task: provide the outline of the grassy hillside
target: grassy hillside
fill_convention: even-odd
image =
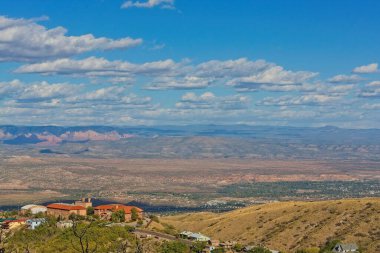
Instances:
[[[245,244],[261,244],[273,249],[292,252],[299,248],[319,246],[324,244],[329,239],[339,239],[345,242],[356,242],[367,252],[380,252],[380,198],[365,198],[363,199],[354,199],[330,201],[308,202],[280,202],[253,206],[222,214],[206,213],[197,213],[163,217],[161,222],[169,224],[180,230],[199,231],[213,238],[223,240],[235,240]]]

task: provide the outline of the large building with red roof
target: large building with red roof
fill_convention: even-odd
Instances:
[[[55,217],[59,217],[64,219],[68,219],[71,214],[86,216],[86,208],[83,206],[76,205],[64,203],[54,203],[52,204],[47,205],[47,214]]]
[[[135,209],[139,218],[142,219],[143,217],[143,209],[133,206],[127,206],[120,204],[111,204],[107,205],[101,205],[94,208],[94,212],[102,218],[105,219],[111,219],[112,213],[122,210],[124,210],[125,216],[125,220],[129,222],[132,218],[132,209]]]

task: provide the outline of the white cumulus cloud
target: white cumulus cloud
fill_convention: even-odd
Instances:
[[[378,63],[371,63],[371,64],[360,66],[353,69],[353,72],[356,73],[364,73],[362,74],[371,73],[375,73],[379,71],[378,68]]]
[[[156,78],[152,81],[152,83],[146,86],[145,89],[152,90],[165,90],[172,89],[179,90],[198,89],[202,89],[207,87],[212,84],[212,83],[214,79],[212,78],[203,77],[191,76],[192,75],[188,76],[177,78],[165,76]]]
[[[124,9],[135,7],[136,8],[150,8],[157,7],[167,9],[174,9],[174,0],[147,0],[145,1],[127,1],[122,4],[121,8],[125,8]]]
[[[225,111],[247,109],[249,106],[250,98],[246,96],[239,95],[235,95],[218,97],[214,93],[210,92],[206,92],[200,95],[196,95],[196,94],[192,92],[187,92],[189,93],[184,94],[179,102],[176,103],[176,108],[181,109],[187,110],[191,109],[200,110],[208,110],[212,109],[213,110],[220,111],[227,110]]]
[[[128,37],[114,40],[109,38],[102,37],[96,38],[93,34],[88,34],[77,36],[67,36],[67,30],[63,27],[57,27],[50,29],[37,23],[36,20],[16,19],[9,18],[4,16],[0,16],[0,61],[24,61],[29,62],[68,57],[82,53],[97,50],[102,50],[123,49],[136,46],[142,43],[142,39],[135,39]]]
[[[306,71],[299,71],[295,72],[287,70],[280,66],[274,65],[276,66],[271,66],[253,75],[246,76],[238,78],[233,79],[228,83],[241,91],[253,91],[259,89],[263,85],[288,85],[301,85],[308,80],[318,75],[318,73]]]
[[[259,101],[258,105],[273,106],[292,106],[292,105],[296,106],[301,105],[316,106],[333,103],[341,99],[341,98],[342,97],[333,95],[317,94],[306,94],[308,95],[296,96],[289,96],[273,97],[269,97],[262,99],[264,100]]]
[[[350,84],[353,83],[357,83],[363,80],[364,79],[357,75],[337,75],[328,79],[329,82],[332,83],[346,83]]]
[[[135,64],[124,61],[109,61],[103,58],[90,57],[80,60],[76,60],[67,58],[39,63],[24,65],[16,69],[15,73],[30,73],[51,74],[74,75],[99,76],[129,76],[139,74],[153,75],[160,72],[166,72],[176,67],[176,63],[171,60],[158,61],[154,62],[149,62],[141,64]]]

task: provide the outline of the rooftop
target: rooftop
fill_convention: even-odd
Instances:
[[[14,220],[7,220],[3,223],[10,224],[8,223],[13,223],[26,222],[26,219],[18,219]]]
[[[46,207],[41,205],[29,204],[30,205],[26,205],[22,207],[21,206],[21,210],[32,210],[30,209],[38,208],[45,209]]]
[[[354,251],[358,249],[358,248],[357,244],[353,243],[340,243],[336,245],[335,248],[339,247],[340,246],[343,250],[350,251]]]
[[[196,233],[188,231],[184,231],[179,234],[186,236],[190,238],[200,239],[211,240],[210,238],[200,233]]]
[[[53,204],[46,205],[48,209],[52,209],[67,210],[67,211],[74,210],[86,210],[86,208],[82,206],[78,206],[70,204],[62,203],[53,203]]]

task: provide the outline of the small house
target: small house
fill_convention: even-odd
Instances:
[[[358,247],[355,243],[343,244],[345,243],[339,243],[333,248],[332,252],[337,253],[342,253],[353,252],[357,252],[359,248]]]
[[[182,231],[179,235],[180,238],[184,239],[188,239],[188,237],[193,233],[189,231]]]
[[[26,224],[26,219],[18,219],[14,220],[7,220],[3,222],[2,227],[2,228],[12,230],[20,227],[21,226]]]
[[[248,252],[256,247],[254,246],[248,245],[244,247],[243,250],[244,252]]]
[[[205,242],[209,242],[211,239],[208,237],[200,233],[195,233],[188,231],[184,231],[179,234],[180,238],[187,239],[192,241]]]
[[[70,219],[69,221],[60,221],[56,223],[57,228],[64,229],[73,227],[73,223]]]
[[[44,218],[36,218],[34,219],[30,219],[26,220],[26,224],[28,225],[28,228],[33,230],[37,227],[46,222],[46,219]]]

